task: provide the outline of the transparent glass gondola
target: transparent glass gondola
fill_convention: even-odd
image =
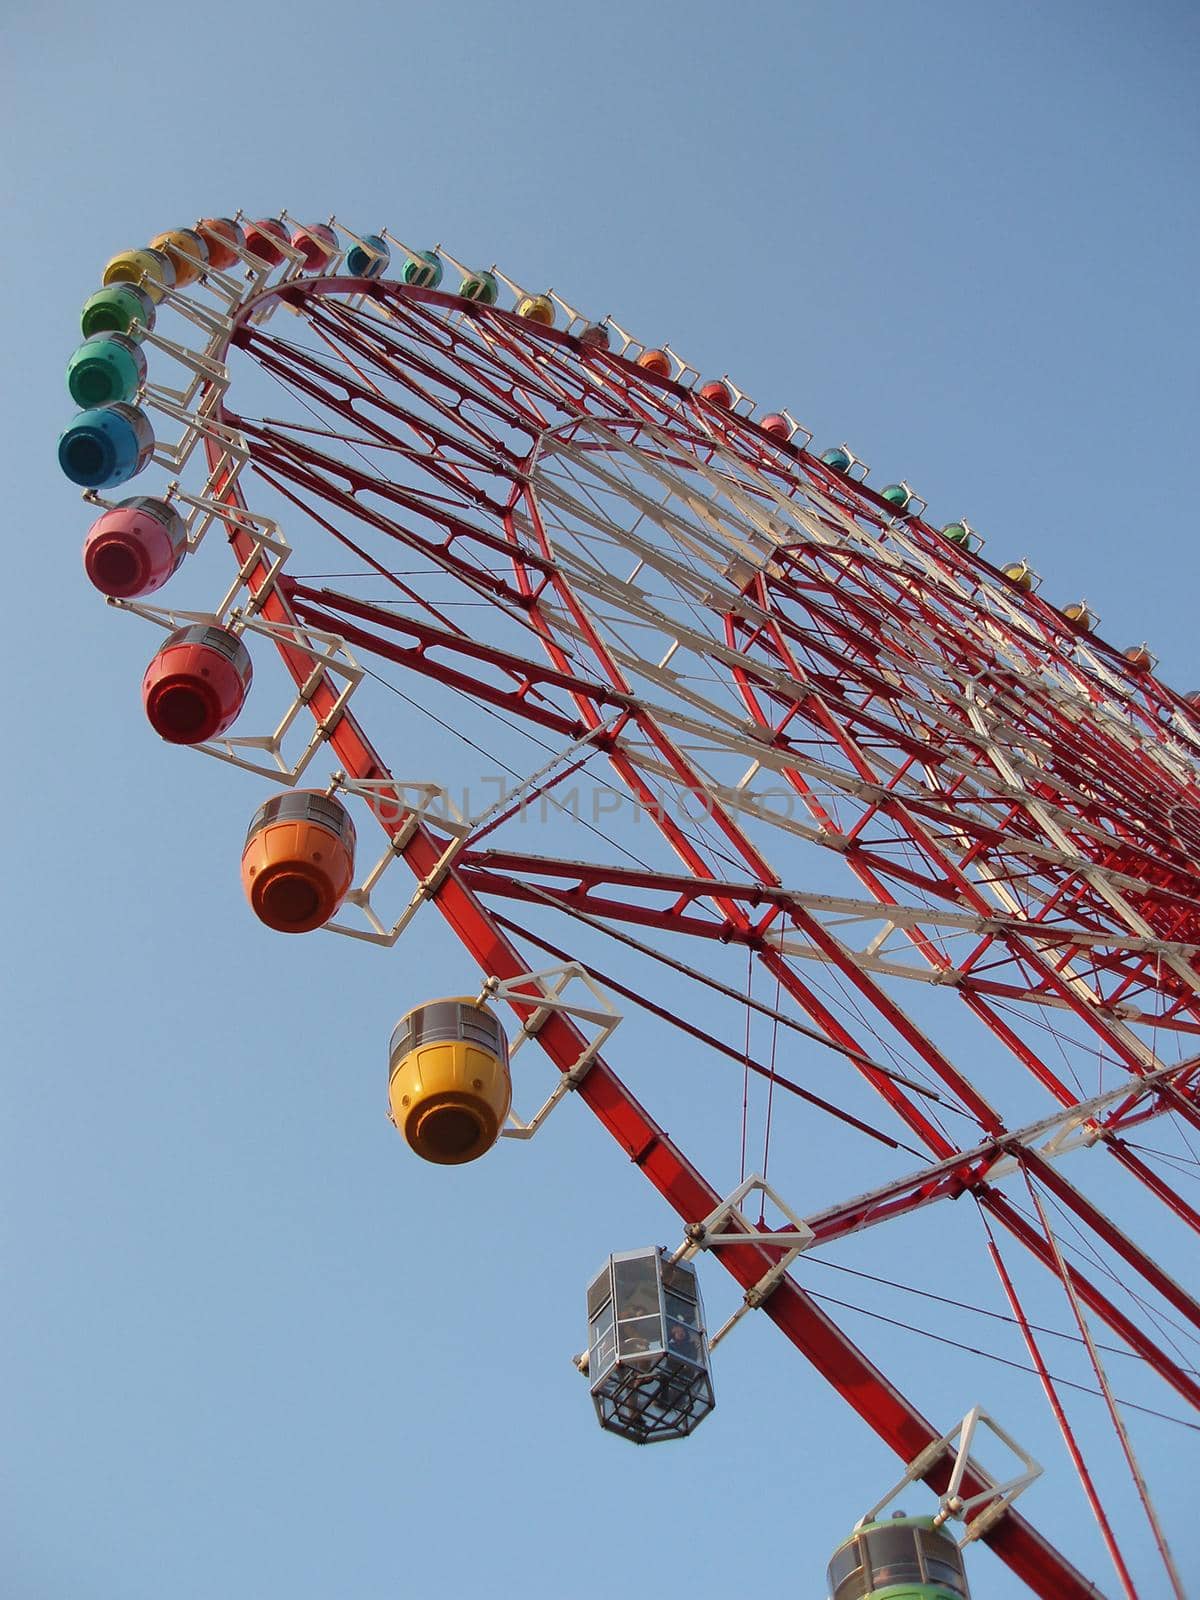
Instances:
[[[651,1247],[612,1255],[588,1289],[589,1346],[585,1365],[600,1426],[636,1443],[644,1444],[685,1437],[710,1413],[715,1403],[701,1298],[694,1266],[689,1262],[672,1263],[662,1250]]]

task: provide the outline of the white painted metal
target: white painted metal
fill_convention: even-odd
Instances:
[[[785,1247],[782,1255],[744,1295],[743,1302],[709,1339],[710,1348],[715,1348],[749,1311],[760,1307],[783,1278],[797,1257],[816,1240],[810,1226],[794,1212],[762,1175],[752,1174],[744,1180],[703,1219],[687,1227],[685,1242],[668,1258],[674,1261],[690,1259],[702,1250],[717,1249],[729,1244],[744,1245],[749,1241],[766,1246]],[[767,1230],[752,1222],[742,1208],[742,1204],[751,1194],[759,1194],[781,1212],[791,1226]]]
[[[526,1140],[533,1137],[556,1107],[583,1080],[597,1056],[622,1020],[622,1015],[596,980],[576,961],[502,980],[491,976],[480,991],[480,1003],[491,998],[506,1000],[517,1006],[532,1005],[536,1007],[509,1044],[510,1061],[535,1036],[551,1014],[562,1014],[593,1031],[571,1070],[558,1075],[552,1092],[527,1121],[512,1110],[501,1136]],[[574,985],[583,985],[591,1000],[568,999],[567,991]]]
[[[1042,1473],[1042,1466],[978,1404],[953,1428],[915,1457],[895,1486],[859,1519],[854,1531],[877,1520],[885,1509],[903,1492],[922,1479],[935,1464],[953,1451],[954,1461],[947,1487],[940,1497],[939,1508],[933,1519],[935,1526],[942,1526],[952,1518],[963,1521],[966,1529],[958,1542],[961,1549],[982,1535]],[[971,1458],[971,1449],[981,1425],[1006,1447],[1019,1463],[1019,1470],[999,1480]],[[984,1490],[964,1498],[959,1491],[968,1468],[989,1486]]]

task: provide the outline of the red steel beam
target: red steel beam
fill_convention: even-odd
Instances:
[[[591,631],[587,622],[586,613],[575,606],[568,587],[563,580],[554,580],[564,601],[574,609],[577,621],[583,630],[600,662],[602,667],[619,692],[623,694],[628,690],[623,678],[615,672],[604,648],[600,644],[598,639]],[[682,780],[686,783],[692,781],[690,771],[660,730],[652,726],[648,727],[644,726],[644,730],[652,735],[662,751],[677,769]],[[741,848],[753,867],[765,875],[767,871],[765,864],[758,860],[754,853],[745,848],[745,842],[739,830],[732,824],[731,820],[722,815],[719,819],[727,836],[736,847]],[[824,941],[828,958],[844,966],[839,960],[839,948],[835,942],[828,939],[820,928],[812,919],[808,919],[807,931],[819,944]],[[854,762],[863,777],[873,777],[873,768],[870,763],[855,755],[855,747],[850,741],[845,744],[845,752]],[[589,691],[592,686],[571,685],[577,704],[585,700],[594,705],[596,700]],[[848,974],[858,986],[866,988],[878,1006],[882,1000],[875,985],[866,985],[856,968],[853,974]],[[893,1012],[889,1006],[890,1020],[907,1036],[911,1029],[907,1019],[898,1009]],[[540,521],[538,517],[536,504],[531,496],[527,496],[527,504],[536,529],[541,538]],[[945,1146],[939,1141],[933,1140],[933,1148],[940,1153],[946,1154]],[[1072,1099],[1063,1085],[1060,1096],[1067,1104]],[[760,952],[766,960],[773,961],[773,953],[769,950],[765,949]],[[923,1039],[919,1042],[911,1040],[923,1054],[926,1043]],[[928,838],[918,835],[919,841],[925,846],[928,854]],[[626,764],[625,776],[629,782],[633,775]],[[975,1107],[978,1115],[982,1109],[986,1117],[986,1110],[981,1103]],[[672,838],[677,849],[681,847],[679,838]],[[829,728],[832,733],[837,733],[836,725],[830,723]],[[889,1099],[894,1094],[889,1084]],[[935,1070],[942,1070],[935,1061]],[[961,1085],[957,1085],[960,1093],[964,1092]],[[1025,1051],[1026,1059],[1033,1053]],[[917,1126],[909,1116],[910,1125]],[[1065,998],[1070,999],[1070,993],[1066,991]],[[1011,1035],[1011,1030],[1005,1029],[1006,1034]],[[325,618],[319,619],[328,625]],[[967,1090],[974,1096],[968,1085]],[[635,792],[637,792],[637,787],[635,782]],[[579,709],[584,710],[582,704]],[[984,1126],[988,1125],[985,1119]],[[594,712],[590,714],[594,717]],[[910,825],[910,835],[912,830]]]
[[[941,1436],[938,1430],[918,1412],[797,1284],[785,1277],[764,1305],[765,1311],[806,1358],[903,1460],[910,1461]],[[686,1224],[711,1213],[722,1197],[705,1181],[599,1057],[575,1091]],[[982,1536],[1006,1564],[1043,1600],[1097,1600],[1097,1588],[1015,1511],[1010,1510]],[[450,871],[431,898],[486,976],[518,978],[528,967],[481,904]],[[347,711],[333,725],[328,738],[349,775],[366,781],[388,778],[387,769]],[[538,1032],[538,1040],[560,1072],[571,1072],[586,1044],[569,1019],[552,1012]],[[721,1262],[745,1290],[753,1287],[771,1265],[774,1252],[757,1243],[722,1247]],[[419,823],[401,852],[419,881],[428,879],[438,865],[442,848]],[[336,688],[323,677],[308,703],[316,721],[329,717],[336,700]],[[281,642],[280,654],[298,686],[311,676],[311,658]],[[263,599],[261,614],[272,622],[295,622],[278,586]],[[226,526],[236,554],[243,563],[253,555],[253,540],[232,520]],[[948,1454],[925,1473],[925,1480],[938,1493],[948,1485],[952,1462]],[[213,498],[244,507],[237,489],[213,486]],[[982,1492],[987,1484],[969,1469],[962,1480],[967,1494]],[[247,576],[252,593],[260,593],[267,572],[261,564]],[[382,823],[394,839],[404,818]],[[220,452],[210,445],[210,459],[215,466]],[[516,1007],[527,1017],[536,1008]]]
[[[940,1435],[791,1278],[783,1278],[763,1308],[802,1353],[903,1460],[911,1460]],[[685,1222],[707,1215],[721,1199],[599,1058],[575,1091]],[[1012,1508],[982,1534],[1003,1561],[1043,1600],[1097,1600],[1097,1588]],[[450,871],[431,896],[485,974],[502,978],[520,976],[526,965],[486,911]],[[347,772],[358,779],[386,779],[387,770],[348,711],[329,728],[330,742]],[[561,1071],[571,1071],[585,1044],[569,1020],[552,1013],[538,1033],[539,1041]],[[753,1288],[771,1262],[774,1251],[750,1241],[721,1249],[722,1262],[744,1288]],[[402,852],[420,881],[427,879],[436,867],[441,851],[419,821]],[[285,624],[295,620],[279,588],[262,595],[268,572],[262,561],[248,573],[248,587],[262,599],[261,615]],[[317,684],[308,705],[318,722],[329,716],[337,699],[334,685],[324,676]],[[311,676],[311,658],[281,641],[278,647],[285,666],[299,685]],[[253,555],[253,543],[240,523],[231,519],[226,526],[233,549],[244,564]],[[244,510],[241,494],[229,475],[211,484],[212,497]],[[948,1456],[930,1468],[925,1480],[938,1492],[947,1485],[952,1464]],[[271,289],[240,308],[240,323],[276,295]],[[987,1486],[969,1469],[962,1482],[967,1495]],[[215,473],[220,460],[220,447],[209,441],[209,461]],[[397,822],[384,823],[394,838]],[[323,282],[318,279],[309,287],[319,293]]]

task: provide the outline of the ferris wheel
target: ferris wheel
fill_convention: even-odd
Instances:
[[[1166,686],[1148,645],[1110,646],[1085,599],[1057,607],[1042,594],[1033,553],[997,564],[965,518],[936,525],[908,482],[876,488],[849,444],[821,449],[786,409],[763,414],[729,375],[706,379],[671,348],[584,314],[559,294],[391,236],[239,214],[173,230],[110,260],[86,306],[67,384],[81,411],[59,440],[61,468],[95,505],[84,568],[112,605],[160,630],[142,692],[158,733],[255,776],[241,873],[254,914],[281,932],[327,930],[390,949],[420,917],[440,913],[472,959],[447,978],[448,1000],[414,999],[391,1040],[390,1114],[416,1155],[450,1165],[558,1126],[563,1102],[583,1102],[681,1219],[678,1246],[616,1253],[589,1289],[586,1370],[602,1423],[640,1442],[690,1433],[712,1406],[710,1348],[759,1309],[940,1501],[936,1517],[909,1523],[923,1593],[961,1595],[943,1531],[956,1517],[1041,1597],[1101,1592],[1011,1504],[1032,1473],[989,1474],[969,1451],[978,1418],[947,1431],[934,1384],[909,1398],[866,1351],[808,1265],[880,1229],[950,1228],[1003,1295],[1006,1326],[1045,1400],[1125,1595],[1138,1594],[1119,1517],[1087,1456],[1047,1345],[1047,1317],[1065,1325],[1108,1418],[1131,1509],[1154,1549],[1156,1593],[1184,1591],[1111,1367],[1132,1359],[1159,1407],[1200,1407],[1200,1303],[1170,1267],[1195,1247],[1200,1093],[1200,694]],[[829,1582],[839,1600],[885,1586],[868,1542],[889,1539],[879,1503],[835,1559]],[[710,1182],[698,1161],[718,1081],[740,1119],[738,1161]],[[705,1331],[695,1264],[704,1256],[728,1269],[745,1298],[717,1333]],[[663,1059],[622,1048],[637,1017],[694,1075],[668,1083]],[[544,1099],[516,1054],[537,1044],[558,1074]],[[804,1167],[820,1169],[823,1203],[801,1205],[792,1189]],[[894,1285],[952,1303],[932,1252],[926,1281]],[[131,499],[111,494],[153,463],[165,478]],[[1020,1455],[1020,1420],[998,1419],[995,1431]]]

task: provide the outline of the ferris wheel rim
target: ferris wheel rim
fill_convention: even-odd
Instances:
[[[465,305],[450,295],[394,283],[389,280],[334,277],[326,279],[295,280],[266,288],[257,295],[247,299],[240,307],[232,329],[229,343],[233,340],[235,333],[250,324],[256,311],[264,308],[270,301],[281,298],[286,300],[290,294],[294,297],[307,298],[310,292],[314,294],[318,292],[357,294],[367,293],[375,298],[384,287],[390,292],[398,291],[415,301],[438,305],[442,310],[464,311],[472,318],[494,317],[498,319],[508,319],[515,327],[519,320],[514,314],[499,308]],[[659,1159],[665,1137],[657,1131],[641,1148],[630,1148],[629,1152],[635,1161],[646,1170],[649,1166],[651,1174],[655,1169],[655,1164]],[[916,1413],[910,1413],[905,1421],[902,1412],[894,1415],[893,1424],[906,1441],[905,1448],[910,1448],[920,1430],[917,1424],[932,1431],[932,1425],[927,1423]],[[364,768],[363,777],[376,777],[379,771],[386,773],[387,769],[383,762],[375,756],[364,736],[363,748],[359,753],[362,757]],[[565,345],[570,346],[570,336],[557,329],[544,329],[538,328],[536,337]],[[693,1192],[702,1194],[704,1190],[703,1182],[690,1166],[680,1150],[672,1144],[671,1149],[680,1164],[680,1171],[686,1168],[701,1188]],[[652,1129],[655,1125],[633,1098],[630,1092],[613,1073],[612,1077],[622,1092],[641,1113],[646,1122]],[[286,587],[276,591],[276,598],[284,608],[289,609]],[[827,1329],[832,1329],[844,1338],[831,1322],[823,1318],[818,1308],[812,1307],[819,1319],[826,1321]],[[750,1245],[743,1247],[748,1253],[754,1251],[759,1257],[759,1266],[764,1258],[759,1250]],[[786,442],[770,439],[771,448],[778,450]],[[1032,1560],[1033,1544],[1025,1550],[1025,1557]],[[669,1200],[674,1198],[660,1182],[660,1192],[666,1193]],[[240,493],[235,483],[227,486],[231,494],[235,492]],[[683,396],[689,396],[691,391],[674,386]],[[946,1159],[951,1160],[962,1155],[962,1151],[957,1151]],[[231,536],[236,532],[240,531],[244,539],[244,529],[238,530],[236,526],[230,530]],[[622,359],[609,354],[605,358],[611,361],[616,361]],[[218,414],[226,421],[223,403]],[[587,1087],[586,1078],[578,1087],[581,1091]],[[816,1328],[820,1323],[810,1321],[810,1330]],[[1010,1523],[1013,1528],[1019,1526],[1020,1518]],[[788,444],[787,448],[794,455],[800,454]],[[643,373],[639,375],[639,382],[648,381]],[[467,899],[475,899],[468,887],[467,892]],[[697,1201],[693,1198],[689,1201],[693,1210]],[[667,1188],[678,1181],[677,1173]],[[879,1373],[875,1374],[887,1385],[887,1381]],[[687,1213],[681,1209],[680,1214],[687,1220]],[[597,1078],[597,1086],[602,1083],[604,1079]],[[491,913],[485,910],[484,917],[490,917]],[[656,380],[665,385],[669,380]],[[707,1198],[711,1198],[715,1191],[710,1191]],[[212,448],[206,440],[206,450]],[[923,1443],[927,1444],[931,1441],[927,1437]],[[480,961],[486,971],[486,962]],[[892,1391],[898,1400],[898,1391]],[[1021,1539],[1017,1538],[1014,1543],[1019,1544]],[[282,646],[277,642],[277,647],[282,650]],[[1042,1552],[1038,1559],[1045,1558]],[[566,1049],[566,1038],[562,1047]],[[584,1094],[582,1098],[588,1099],[588,1095]],[[797,1286],[797,1293],[803,1293]],[[1034,1536],[1035,1541],[1041,1536]],[[1088,1592],[1080,1589],[1079,1593]],[[824,1337],[828,1338],[828,1330]],[[432,849],[431,843],[428,848]]]

